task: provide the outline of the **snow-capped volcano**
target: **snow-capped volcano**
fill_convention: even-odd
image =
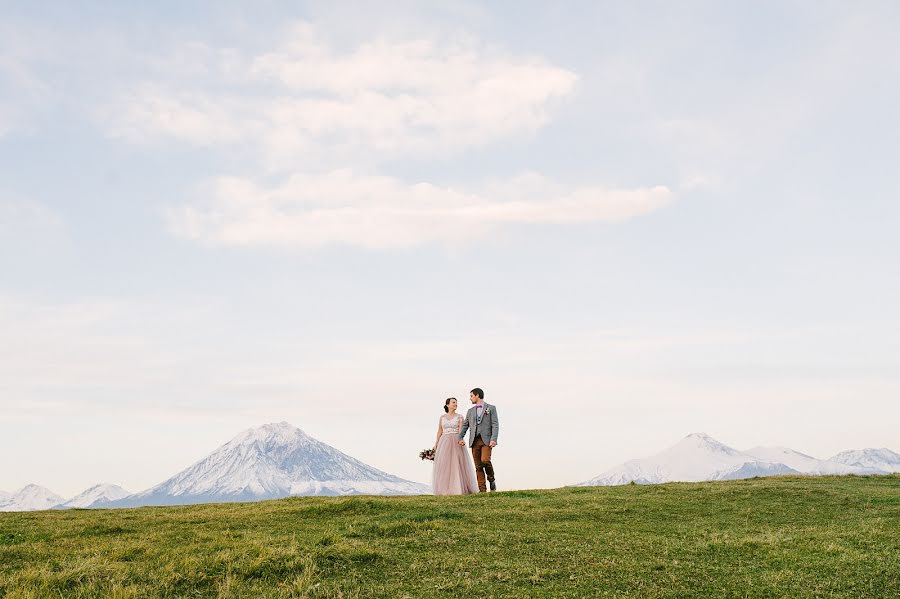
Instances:
[[[58,504],[64,501],[64,498],[43,487],[33,484],[29,484],[7,498],[0,503],[0,511],[33,511],[49,509]]]
[[[349,495],[364,494],[393,495],[430,493],[428,486],[402,479],[371,467],[309,436],[284,421],[246,430],[205,458],[169,479],[150,489],[111,503],[108,507],[187,504],[213,502],[250,501],[278,498],[295,495]]]
[[[581,486],[620,485],[635,482],[641,484],[654,484],[674,481],[693,482],[786,474],[799,474],[799,472],[783,464],[761,460],[720,443],[705,433],[692,433],[668,449],[651,457],[631,460],[581,484]]]
[[[886,448],[867,448],[867,449],[843,451],[830,458],[831,461],[863,468],[867,468],[895,473],[900,472],[900,455]]]
[[[803,474],[820,475],[867,474],[881,473],[879,469],[868,468],[840,463],[835,461],[818,459],[786,447],[755,447],[742,452],[763,461],[783,464]]]
[[[110,502],[121,499],[132,494],[118,485],[110,484],[98,484],[91,487],[72,498],[56,506],[57,509],[78,508],[94,508],[105,507]]]

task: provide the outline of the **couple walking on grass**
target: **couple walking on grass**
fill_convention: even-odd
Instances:
[[[435,447],[432,486],[434,495],[459,495],[487,491],[488,485],[491,491],[496,491],[494,468],[491,460],[492,450],[497,444],[499,425],[496,407],[485,402],[483,389],[475,388],[470,393],[471,406],[465,417],[457,413],[458,403],[456,398],[447,398],[444,407],[445,415],[440,416]],[[471,449],[471,459],[465,450],[466,445],[465,436],[468,431],[468,445]]]

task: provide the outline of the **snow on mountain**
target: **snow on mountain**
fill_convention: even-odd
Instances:
[[[386,495],[426,494],[431,492],[428,486],[405,480],[378,470],[311,437],[286,422],[247,429],[205,458],[167,480],[145,491],[110,503],[107,507],[119,507],[149,505],[170,505],[215,502],[252,501],[298,495],[352,495],[363,494]]]
[[[80,508],[91,508],[104,507],[110,502],[121,499],[132,494],[118,485],[110,484],[98,484],[93,486],[72,498],[56,506],[57,509]]]
[[[882,472],[877,469],[849,465],[829,460],[821,460],[786,447],[755,447],[742,452],[762,461],[772,463],[781,463],[803,474],[820,475],[868,474],[876,474]]]
[[[13,495],[4,491],[0,491],[0,504],[1,504],[7,500]]]
[[[58,504],[64,501],[64,498],[43,487],[33,484],[29,484],[18,491],[5,500],[0,503],[0,511],[33,511],[49,509]]]
[[[752,462],[746,462],[740,465],[714,473],[714,475],[708,480],[737,480],[756,477],[784,475],[798,475],[802,473],[781,463],[774,463],[754,461]]]
[[[829,459],[831,461],[858,467],[878,470],[888,473],[895,473],[900,472],[900,455],[886,448],[867,448],[868,449],[842,451]]]
[[[621,485],[634,481],[639,484],[654,484],[673,481],[692,482],[726,479],[747,478],[780,474],[799,474],[795,470],[783,464],[761,460],[720,443],[705,433],[692,433],[673,446],[651,457],[631,460],[579,485],[582,486]]]

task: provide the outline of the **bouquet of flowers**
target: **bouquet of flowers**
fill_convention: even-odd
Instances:
[[[427,448],[429,449],[422,450],[419,454],[420,459],[425,460],[433,461],[435,454],[435,450],[431,448]]]

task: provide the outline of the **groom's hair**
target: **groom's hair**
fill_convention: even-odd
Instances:
[[[483,400],[484,398],[484,393],[482,389],[478,388],[473,388],[470,393],[474,394]]]

